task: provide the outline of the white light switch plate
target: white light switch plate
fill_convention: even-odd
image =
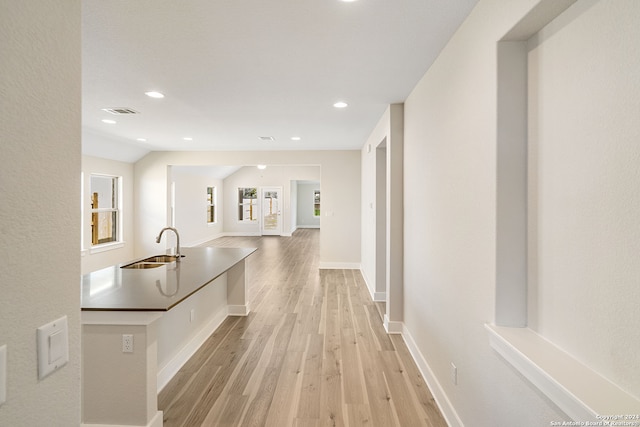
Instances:
[[[38,373],[39,379],[42,379],[51,373],[65,365],[69,361],[68,350],[68,328],[67,317],[65,316],[37,329],[38,355]]]
[[[6,370],[7,350],[7,346],[3,344],[0,348],[0,407],[6,400],[6,389],[7,377]]]

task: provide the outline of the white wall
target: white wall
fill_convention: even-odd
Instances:
[[[55,2],[34,0],[27,2],[2,2],[0,6],[0,81],[0,120],[2,155],[0,171],[0,222],[2,229],[0,276],[0,346],[7,345],[7,400],[0,408],[0,426],[77,426],[80,422],[80,296],[79,286],[80,266],[80,221],[79,206],[81,163],[81,72],[80,1]],[[45,378],[38,381],[35,329],[64,315],[68,317],[70,363]]]
[[[530,223],[529,270],[529,323],[531,327],[628,392],[640,398],[640,312],[639,308],[640,248],[640,47],[640,2],[633,0],[601,0],[580,2],[547,27],[529,45],[529,219]]]
[[[404,176],[405,190],[405,255],[404,320],[405,326],[462,423],[469,426],[516,425],[538,427],[566,417],[490,349],[484,325],[494,319],[496,207],[496,42],[535,5],[536,1],[501,1],[481,0],[405,102]],[[454,385],[450,378],[451,362],[458,367],[458,385]]]
[[[314,192],[321,189],[320,182],[311,183],[307,182],[297,182],[297,203],[294,205],[294,209],[297,213],[297,226],[301,228],[320,228],[320,217],[314,216]]]
[[[218,179],[201,168],[177,167],[171,167],[171,179],[175,184],[175,227],[179,230],[182,246],[194,246],[216,238],[222,235],[224,220],[224,187],[222,179]],[[216,222],[211,224],[207,223],[207,187],[215,187],[217,192]]]
[[[320,180],[320,166],[290,166],[278,165],[270,166],[263,170],[258,169],[254,166],[243,167],[233,174],[224,179],[226,192],[224,196],[225,216],[224,232],[228,234],[249,233],[260,234],[260,222],[244,223],[238,221],[238,188],[255,187],[281,187],[283,191],[282,196],[281,217],[283,234],[288,235],[287,231],[292,229],[292,209],[290,191],[291,193],[291,181],[300,180]]]
[[[362,165],[361,174],[362,217],[361,222],[362,229],[361,238],[362,264],[361,271],[369,288],[370,294],[385,293],[385,287],[375,288],[379,278],[376,272],[378,264],[376,257],[376,242],[378,218],[376,211],[377,203],[385,203],[376,192],[376,154],[376,147],[382,143],[386,144],[386,140],[390,133],[390,109],[387,109],[372,132],[361,150],[361,161]],[[386,229],[386,218],[384,224],[383,229]],[[384,278],[380,283],[385,283]]]
[[[133,164],[129,163],[82,155],[83,189],[82,201],[83,207],[82,220],[83,230],[81,268],[84,274],[103,268],[134,259],[133,251],[134,245],[133,219],[134,215],[133,207],[134,189]],[[91,174],[101,174],[122,177],[122,209],[120,218],[123,236],[123,244],[108,250],[92,251],[91,240],[91,191],[90,182]]]
[[[373,299],[377,301],[386,301],[385,327],[389,330],[401,327],[399,323],[392,322],[402,322],[403,262],[403,211],[405,207],[403,199],[403,168],[404,108],[402,104],[392,104],[385,112],[367,140],[361,151],[362,171],[362,233],[361,250],[363,254],[362,272]]]
[[[538,100],[531,104],[535,144],[537,192],[535,249],[537,258],[537,304],[533,305],[536,327],[558,344],[635,395],[640,393],[639,369],[636,355],[639,350],[639,311],[631,306],[638,301],[638,263],[633,260],[638,251],[638,173],[639,62],[637,21],[640,16],[640,3],[630,0],[584,0],[574,6],[584,12],[558,18],[565,23],[551,28],[540,45],[531,52],[529,73],[537,82],[530,87]],[[447,409],[452,425],[482,426],[513,425],[538,427],[568,417],[490,349],[483,325],[494,321],[496,270],[496,180],[497,42],[539,2],[526,0],[511,1],[481,0],[405,102],[404,324],[406,335],[419,352],[418,360],[428,366],[440,401]],[[458,368],[458,385],[451,382],[451,362]]]
[[[274,151],[272,152],[152,152],[137,162],[135,166],[135,186],[136,198],[135,202],[136,220],[135,233],[136,255],[144,255],[156,250],[154,239],[160,229],[167,225],[167,165],[255,165],[259,164],[276,165],[319,165],[321,169],[321,178],[323,193],[323,205],[326,209],[321,220],[322,228],[320,239],[320,258],[322,267],[360,268],[360,170],[359,151]],[[225,183],[227,191],[230,187]]]

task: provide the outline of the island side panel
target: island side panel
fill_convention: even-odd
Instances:
[[[83,425],[100,424],[146,426],[158,418],[155,376],[156,369],[157,345],[155,325],[153,323],[148,325],[112,325],[84,324],[82,348],[83,378],[82,396],[83,402]],[[122,334],[133,334],[133,353],[122,353]]]
[[[228,270],[227,275],[227,301],[229,313],[230,316],[245,316],[249,314],[250,310],[249,303],[247,297],[247,281],[245,265],[245,258]]]
[[[158,369],[157,378],[158,392],[160,392],[169,381],[218,327],[226,318],[228,313],[227,304],[227,274],[225,273],[167,312],[157,321],[158,327]]]

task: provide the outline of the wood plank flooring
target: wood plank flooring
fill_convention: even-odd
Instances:
[[[210,246],[260,248],[247,261],[251,314],[246,317],[228,317],[160,393],[158,406],[164,413],[164,426],[276,426],[309,427],[332,426],[412,426],[447,427],[401,336],[385,334],[380,313],[384,306],[372,302],[362,276],[356,270],[319,270],[319,231],[315,229],[300,229],[291,237],[233,237],[217,239],[206,244]]]

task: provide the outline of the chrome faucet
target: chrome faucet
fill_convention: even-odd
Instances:
[[[162,235],[163,235],[164,231],[169,230],[173,231],[175,233],[177,241],[176,254],[177,258],[176,261],[180,261],[181,256],[180,249],[180,242],[179,234],[176,228],[172,227],[166,227],[161,230],[159,234],[156,238],[156,243],[160,243]]]

